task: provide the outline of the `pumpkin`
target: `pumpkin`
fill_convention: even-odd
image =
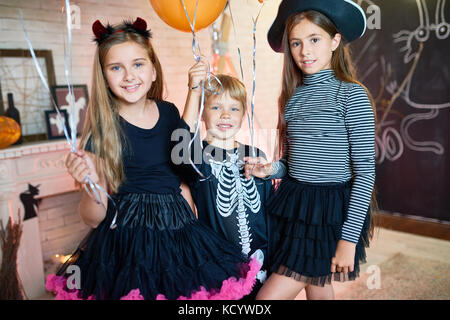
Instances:
[[[0,116],[0,149],[3,149],[11,145],[16,142],[20,138],[21,134],[21,129],[19,125],[14,119],[4,116]]]

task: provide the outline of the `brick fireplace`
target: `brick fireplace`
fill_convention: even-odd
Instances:
[[[55,195],[43,198],[39,206],[39,211],[38,216],[41,241],[42,253],[44,264],[44,274],[54,273],[58,263],[64,256],[68,255],[74,251],[81,240],[88,232],[91,229],[83,223],[77,211],[78,205],[82,195],[78,191]]]
[[[30,299],[35,299],[45,294],[44,282],[46,274],[55,270],[55,254],[64,255],[69,254],[78,244],[88,231],[88,227],[83,224],[77,213],[77,207],[80,198],[80,194],[74,185],[73,179],[67,173],[64,164],[65,155],[70,151],[66,140],[56,140],[10,147],[0,151],[0,216],[5,226],[10,215],[17,222],[19,208],[23,222],[23,232],[18,253],[18,271],[22,281],[26,295]],[[0,249],[0,259],[2,254]]]

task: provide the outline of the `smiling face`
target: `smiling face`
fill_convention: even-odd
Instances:
[[[329,69],[331,68],[331,60],[333,52],[338,46],[342,37],[338,32],[333,38],[322,28],[303,17],[298,24],[294,26],[289,34],[289,40],[290,52],[296,64],[304,74],[308,75],[316,73],[322,70]]]
[[[206,140],[211,144],[217,146],[227,149],[230,149],[234,147],[234,137],[240,129],[245,111],[241,101],[232,98],[227,90],[222,95],[211,95],[207,100],[205,104],[205,109],[203,115],[203,120],[205,123],[207,134]]]
[[[156,72],[154,66],[150,60],[148,53],[142,46],[132,41],[128,41],[111,47],[106,55],[103,69],[106,80],[110,89],[114,94],[121,105],[131,105],[145,101],[152,84],[156,79]]]

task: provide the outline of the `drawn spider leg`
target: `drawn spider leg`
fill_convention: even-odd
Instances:
[[[416,122],[423,120],[429,120],[433,119],[437,117],[439,113],[439,109],[431,109],[426,113],[418,113],[409,115],[402,120],[401,127],[402,135],[404,139],[405,144],[412,150],[419,151],[426,151],[433,152],[436,154],[441,155],[444,153],[444,149],[442,145],[434,141],[423,141],[425,142],[416,141],[410,136],[409,131],[409,127]]]
[[[444,11],[445,7],[446,0],[438,0],[438,3],[436,8],[435,17],[435,24],[434,26],[436,34],[436,37],[441,40],[448,38],[450,34],[450,24],[446,22]]]

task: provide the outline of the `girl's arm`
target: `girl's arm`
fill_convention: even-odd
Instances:
[[[374,115],[370,101],[364,88],[356,84],[351,89],[348,99],[345,116],[345,122],[348,134],[353,181],[350,198],[346,221],[344,222],[341,239],[354,243],[358,242],[370,202],[375,180],[375,126]]]
[[[182,182],[180,186],[181,190],[181,194],[185,199],[188,203],[192,211],[198,219],[198,216],[193,198],[192,197],[189,186],[184,182]]]
[[[89,175],[92,181],[93,182],[99,184],[102,188],[106,190],[106,184],[104,179],[100,179],[95,166],[93,157],[95,155],[88,155],[88,153],[82,150],[80,150],[75,153],[70,153],[66,160],[66,166],[70,175],[80,184],[84,185],[86,176]],[[101,203],[99,204],[92,198],[91,198],[83,187],[82,196],[78,209],[79,214],[85,224],[93,228],[95,228],[102,222],[106,215],[107,201],[106,195],[99,191],[99,195],[101,198]],[[89,190],[93,196],[94,193],[92,190]]]
[[[346,127],[348,132],[353,178],[354,178],[350,197],[349,207],[346,220],[343,225],[341,238],[338,242],[335,257],[332,258],[331,272],[351,272],[354,268],[354,263],[355,251],[368,210],[369,206],[375,179],[375,124],[373,111],[365,89],[359,85],[354,85],[351,89],[347,103],[345,118]]]
[[[265,158],[261,157],[244,157],[245,164],[244,168],[245,172],[244,174],[247,179],[250,179],[250,176],[252,176],[260,178],[265,178],[271,175],[273,171],[273,168],[272,163],[268,162]]]
[[[200,84],[201,81],[205,81],[207,73],[206,66],[201,60],[189,69],[189,79],[188,86],[189,88],[185,106],[182,118],[189,126],[191,132],[194,132],[196,127],[201,97],[201,92],[202,92]]]
[[[255,158],[249,157],[245,157],[244,160],[246,162],[245,169],[245,175],[247,179],[250,179],[250,175],[267,180],[272,179],[280,179],[284,177],[287,173],[287,160],[288,148],[289,146],[285,138],[284,145],[284,154],[282,158],[278,161],[268,163],[266,159],[261,157]]]

